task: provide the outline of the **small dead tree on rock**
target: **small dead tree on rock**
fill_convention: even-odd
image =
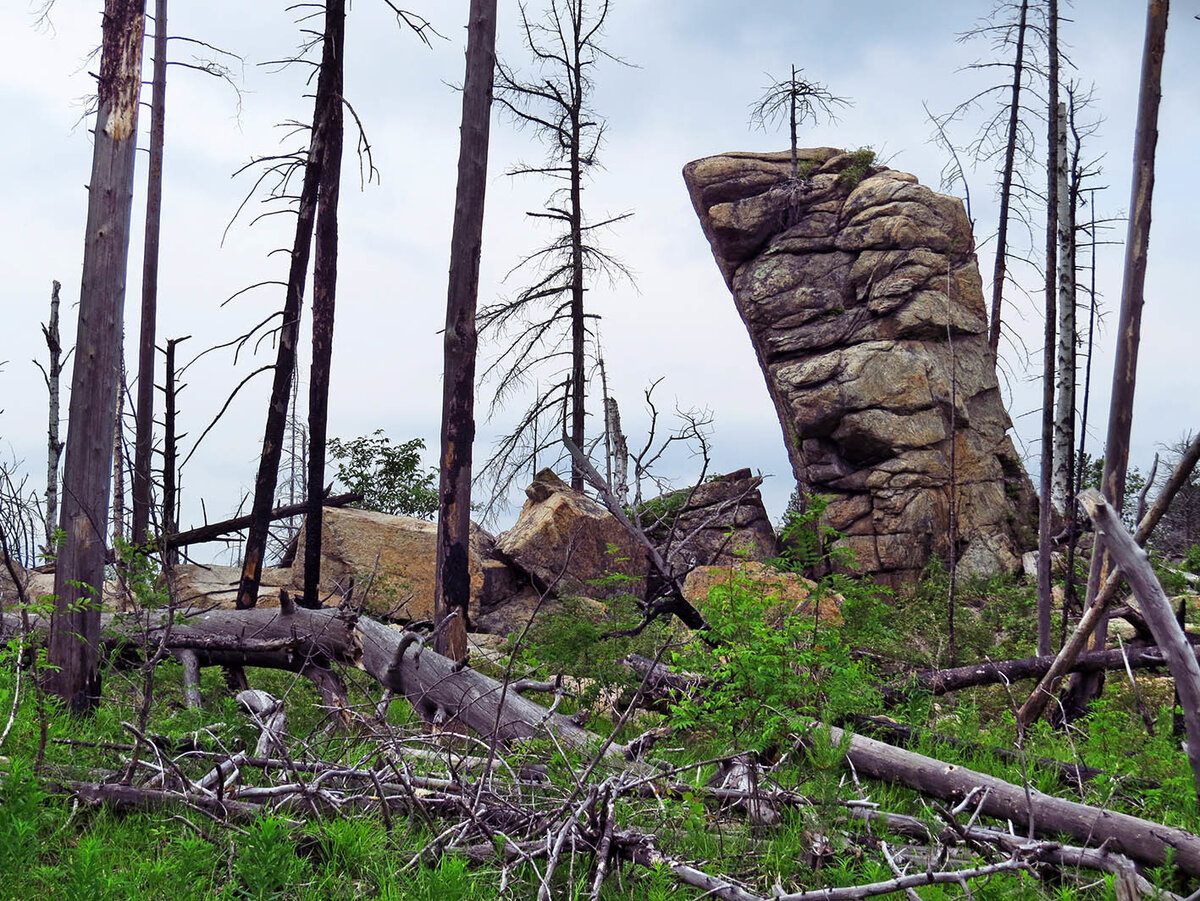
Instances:
[[[751,125],[766,131],[787,120],[790,127],[791,177],[794,181],[799,178],[798,152],[798,128],[806,122],[818,123],[822,120],[837,122],[835,111],[839,108],[851,105],[851,100],[834,94],[823,83],[802,78],[804,71],[792,64],[790,77],[779,81],[768,73],[773,82],[766,87],[762,96],[751,106],[750,117]]]

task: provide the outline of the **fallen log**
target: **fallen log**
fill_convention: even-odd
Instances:
[[[211,610],[169,625],[156,611],[148,622],[144,615],[102,614],[101,628],[111,645],[164,643],[168,652],[192,650],[200,666],[256,666],[301,672],[310,667],[327,669],[333,662],[362,669],[395,694],[403,695],[424,719],[441,723],[443,729],[466,728],[486,739],[509,743],[531,739],[551,729],[561,743],[580,750],[594,750],[602,740],[563,715],[555,714],[487,676],[426,649],[423,636],[335,609],[294,609],[294,613],[258,608],[247,610]],[[23,624],[15,613],[0,615],[0,638],[19,634]],[[45,618],[30,616],[30,627],[43,633],[49,626]],[[604,751],[608,757],[622,757],[625,747],[613,743]]]
[[[1012,822],[1014,829],[1048,837],[1067,835],[1085,846],[1099,846],[1123,854],[1142,866],[1160,866],[1171,860],[1183,873],[1200,878],[1200,835],[1125,814],[1047,795],[1031,787],[1023,786],[829,726],[830,741],[846,748],[845,758],[859,775],[890,783],[900,784],[934,797],[958,801],[977,790],[982,796],[978,804],[981,814]]]
[[[882,687],[884,706],[894,706],[916,692],[929,692],[937,696],[966,688],[1043,678],[1052,668],[1058,658],[1052,655],[1001,661],[992,661],[940,670],[920,671],[907,676],[904,680]],[[1086,653],[1077,656],[1064,672],[1097,672],[1123,669],[1127,662],[1132,670],[1167,666],[1167,660],[1158,646],[1145,646]],[[1200,656],[1200,648],[1192,648],[1193,656]]]

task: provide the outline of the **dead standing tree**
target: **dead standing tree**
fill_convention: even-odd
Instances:
[[[97,652],[100,628],[100,594],[103,582],[110,483],[124,300],[141,77],[145,0],[105,0],[97,112],[76,345],[63,476],[62,527],[67,536],[57,562],[55,577],[56,607],[49,640],[47,690],[64,700],[73,713],[92,713],[101,696]]]
[[[474,399],[477,344],[476,315],[486,185],[493,83],[495,68],[496,0],[472,0],[469,13],[467,60],[464,84],[460,149],[445,328],[442,418],[436,578],[434,601],[438,632],[436,647],[439,653],[456,660],[465,657],[467,616],[470,597],[469,548],[472,467],[474,434]],[[448,627],[442,627],[447,617],[458,614]]]
[[[319,595],[324,482],[329,383],[335,308],[337,273],[338,213],[343,137],[343,79],[345,23],[345,0],[330,0],[326,4],[325,45],[321,73],[321,78],[329,77],[327,107],[317,112],[325,130],[321,181],[317,203],[313,284],[312,358],[310,374],[308,431],[308,502],[305,556],[304,601],[309,606],[319,605]],[[283,436],[282,430],[279,436],[281,449]]]
[[[1037,581],[1038,587],[1038,654],[1051,654],[1052,602],[1051,569],[1052,534],[1054,526],[1054,513],[1052,501],[1056,343],[1057,313],[1056,302],[1057,280],[1059,160],[1059,116],[1058,89],[1059,67],[1058,42],[1058,0],[1049,0],[1047,46],[1048,67],[1047,142],[1047,183],[1044,279],[1044,303],[1043,390],[1039,500],[1038,549]]]
[[[532,126],[548,147],[544,165],[517,165],[510,175],[539,175],[563,184],[552,192],[543,209],[527,215],[551,222],[559,230],[550,243],[523,259],[514,269],[531,268],[538,272],[537,280],[512,299],[488,307],[480,312],[480,328],[502,334],[506,343],[486,374],[498,376],[493,410],[541,364],[567,359],[549,388],[538,393],[516,429],[502,440],[485,467],[499,497],[527,461],[555,442],[556,427],[538,428],[539,422],[566,405],[571,440],[580,448],[587,448],[585,422],[589,347],[597,340],[587,321],[596,315],[586,312],[584,296],[599,276],[630,277],[626,269],[595,242],[597,232],[629,216],[628,212],[590,223],[583,211],[583,191],[587,177],[595,165],[605,126],[591,109],[592,73],[602,59],[616,59],[598,44],[611,6],[607,0],[551,0],[543,21],[532,21],[525,6],[520,6],[524,40],[536,66],[527,77],[499,60],[496,69],[495,100],[522,126]],[[581,491],[585,481],[578,464],[572,464],[572,487]],[[534,434],[531,453],[520,451]],[[536,432],[548,436],[539,443]]]
[[[1116,510],[1122,509],[1131,430],[1150,226],[1158,129],[1158,115],[1162,92],[1161,80],[1169,9],[1169,0],[1149,0],[1143,56],[1133,160],[1133,177],[1121,301],[1102,482],[1102,491],[1107,502]],[[1073,680],[1066,708],[1069,714],[1078,715],[1103,687],[1102,675],[1082,675]],[[1093,606],[1103,581],[1107,562],[1102,542],[1097,542],[1089,573],[1087,604]],[[1093,646],[1102,650],[1107,634],[1107,615],[1102,614],[1097,624]]]
[[[799,178],[798,154],[798,128],[806,122],[837,121],[834,112],[836,108],[850,105],[850,101],[833,94],[824,84],[802,78],[804,70],[792,65],[790,78],[778,81],[768,74],[772,81],[758,101],[751,107],[750,121],[752,125],[765,131],[785,120],[790,124],[791,177],[794,181]]]
[[[335,93],[335,48],[329,33],[336,16],[331,11],[334,3],[327,6],[323,48],[308,150],[303,161],[289,160],[287,166],[303,166],[304,175],[296,212],[296,225],[283,312],[279,330],[277,355],[252,508],[253,521],[249,529],[244,555],[242,573],[236,604],[238,610],[255,607],[264,557],[288,412],[288,403],[296,360],[296,345],[315,220],[318,194],[322,181],[326,150],[332,119],[331,105],[342,103],[340,94]]]

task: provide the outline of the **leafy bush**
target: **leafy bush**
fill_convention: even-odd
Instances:
[[[382,430],[376,430],[372,436],[363,436],[347,441],[335,438],[328,442],[329,459],[337,462],[337,478],[348,490],[361,493],[364,498],[356,505],[363,509],[394,515],[403,515],[431,519],[437,512],[437,472],[433,469],[422,471],[420,467],[420,455],[425,446],[419,437],[394,447]]]
[[[835,627],[821,622],[814,616],[826,587],[818,586],[810,599],[813,614],[788,608],[759,581],[735,577],[729,584],[713,587],[703,611],[710,626],[708,634],[695,636],[684,650],[673,654],[673,664],[685,671],[700,673],[708,679],[701,697],[682,699],[671,715],[676,727],[702,729],[739,747],[774,748],[791,733],[805,729],[813,718],[836,719],[840,714],[867,712],[878,704],[878,694],[867,666],[853,658]]]

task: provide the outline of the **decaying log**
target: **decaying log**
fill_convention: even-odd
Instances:
[[[504,743],[532,739],[549,727],[566,746],[584,750],[594,749],[601,739],[564,716],[552,713],[497,681],[426,649],[421,635],[395,629],[364,616],[355,616],[336,609],[307,610],[299,607],[290,616],[274,609],[211,610],[167,627],[158,619],[148,624],[128,615],[103,614],[101,628],[111,644],[165,642],[167,651],[193,650],[201,666],[258,666],[300,672],[309,666],[325,667],[337,663],[363,669],[386,688],[406,697],[425,720],[442,722],[444,728],[459,726]],[[13,614],[0,615],[0,638],[21,633],[21,619]],[[46,620],[31,615],[30,626],[37,631],[46,630]],[[625,747],[611,743],[605,756],[620,757]]]
[[[1058,658],[1050,655],[1046,656],[1000,661],[993,661],[941,670],[930,670],[913,673],[902,682],[882,687],[882,694],[885,707],[901,703],[915,692],[928,692],[939,695],[967,688],[1041,678],[1051,671]],[[1064,672],[1097,672],[1123,669],[1127,663],[1133,670],[1166,666],[1167,661],[1161,649],[1155,646],[1108,650],[1079,655]],[[1200,649],[1194,648],[1193,655],[1200,654]]]
[[[846,758],[859,775],[909,787],[922,793],[945,799],[963,799],[973,791],[983,790],[979,806],[982,814],[1011,822],[1018,831],[1032,829],[1035,835],[1049,836],[1066,835],[1087,846],[1102,846],[1126,856],[1142,866],[1161,866],[1170,858],[1180,870],[1191,876],[1200,876],[1200,836],[1133,816],[1062,799],[979,772],[905,750],[830,726],[830,741],[846,748]]]

